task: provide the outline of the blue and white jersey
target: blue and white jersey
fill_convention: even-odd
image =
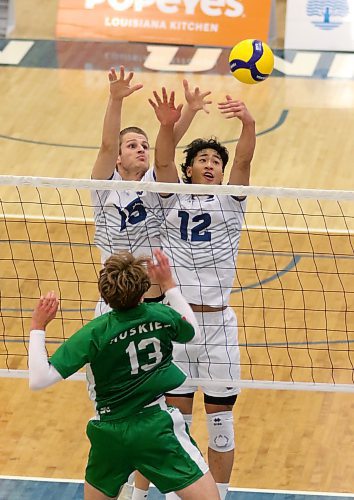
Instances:
[[[234,196],[222,195],[218,196],[214,195],[204,196],[199,195],[179,194],[163,200],[165,217],[161,227],[160,236],[163,249],[167,256],[174,271],[175,277],[183,295],[189,303],[206,305],[217,307],[228,305],[230,294],[234,283],[236,260],[239,245],[240,235],[247,201],[238,201]]]
[[[101,257],[102,263],[111,255],[125,249],[137,256],[152,256],[152,250],[160,247],[160,226],[162,218],[162,208],[159,196],[155,193],[141,191],[137,192],[129,190],[120,191],[110,190],[92,191],[92,201],[94,210],[95,228],[95,235],[94,242],[101,251]],[[149,182],[155,181],[152,168],[144,176],[142,180]],[[111,180],[123,180],[116,170],[113,175]]]

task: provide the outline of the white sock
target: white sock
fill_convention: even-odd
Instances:
[[[132,498],[132,500],[143,500],[147,499],[148,495],[148,491],[139,489],[135,487],[134,488]]]
[[[224,500],[226,497],[228,491],[229,483],[216,483],[219,492],[220,498],[222,500]]]
[[[172,492],[168,493],[167,493],[165,497],[166,499],[167,500],[180,500],[180,498],[176,493]]]

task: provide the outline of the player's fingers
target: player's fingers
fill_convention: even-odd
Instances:
[[[183,105],[184,104],[179,104],[177,107],[177,111],[180,112],[182,111]]]
[[[45,304],[47,307],[51,307],[53,303],[57,302],[56,301],[56,298],[54,292],[52,291],[47,293],[44,300]]]
[[[157,107],[156,103],[149,98],[148,97],[148,101],[150,104],[154,109],[155,111],[157,108]]]
[[[157,261],[159,262],[161,260],[162,252],[160,249],[156,249],[154,252],[154,254],[156,258]]]
[[[141,89],[142,87],[143,89],[143,84],[137,84],[135,85],[131,88],[132,93],[133,92],[134,92]]]
[[[165,262],[169,263],[169,260],[166,254],[160,249],[158,249],[161,260]]]
[[[168,100],[167,95],[167,91],[165,87],[162,87],[162,98],[164,103],[167,103]]]
[[[166,266],[169,267],[170,267],[169,260],[169,259],[165,254],[163,255],[165,262]]]
[[[186,92],[190,91],[189,90],[189,84],[187,80],[185,78],[183,81],[183,86]]]
[[[161,99],[156,91],[153,91],[153,94],[158,105],[160,105],[162,103]]]
[[[219,109],[221,113],[226,112],[241,112],[245,109],[243,108],[245,107],[237,105],[233,103],[234,104],[226,105],[218,105],[218,109]]]
[[[114,68],[111,68],[108,74],[109,81],[112,82],[117,80],[117,78],[116,73]]]
[[[162,270],[166,267],[166,262],[168,265],[168,259],[166,255],[159,249],[157,249],[155,253],[156,258],[159,265]]]
[[[133,72],[129,72],[129,73],[126,79],[126,82],[129,84],[133,78],[134,74]]]
[[[50,304],[49,309],[50,307],[50,312],[53,313],[57,311],[59,305],[59,301],[57,300],[53,300]]]
[[[122,64],[120,67],[120,79],[123,80],[124,80],[125,72],[125,68]]]
[[[225,114],[232,113],[232,110],[226,109],[220,109],[221,114]]]
[[[171,91],[169,102],[169,105],[173,107],[174,107],[175,97],[175,92],[173,91]]]
[[[150,258],[147,262],[147,267],[149,275],[150,274],[154,272],[154,267],[155,267],[153,262]]]

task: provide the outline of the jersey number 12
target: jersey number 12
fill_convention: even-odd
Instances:
[[[211,241],[211,232],[206,230],[211,224],[211,217],[209,213],[203,213],[192,217],[192,223],[199,223],[192,227],[191,230],[190,241]],[[178,217],[181,218],[180,231],[181,239],[187,241],[188,241],[188,226],[190,217],[189,213],[185,211],[179,210],[178,213]]]

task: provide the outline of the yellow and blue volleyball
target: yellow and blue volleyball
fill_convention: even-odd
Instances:
[[[255,39],[246,39],[234,46],[230,53],[229,59],[230,69],[234,77],[242,83],[251,84],[255,84],[264,81],[272,72],[274,65],[274,56],[272,51],[266,43]]]

